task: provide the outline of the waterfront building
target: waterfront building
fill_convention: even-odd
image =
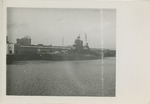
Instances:
[[[17,44],[22,45],[31,45],[31,37],[27,36],[24,37],[20,39],[17,39]]]
[[[7,43],[7,54],[14,54],[14,48],[15,48],[13,43]]]

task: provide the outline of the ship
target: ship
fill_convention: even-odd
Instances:
[[[20,61],[35,60],[39,60],[56,61],[63,61],[84,60],[90,60],[99,59],[103,56],[101,55],[103,54],[94,52],[89,48],[89,46],[86,38],[85,46],[84,44],[83,46],[83,42],[80,38],[80,36],[77,36],[77,37],[74,42],[74,44],[70,47],[66,49],[55,50],[48,53],[43,53],[39,51],[35,52],[25,53],[9,55],[7,55],[7,64],[9,64],[13,62],[14,61]]]

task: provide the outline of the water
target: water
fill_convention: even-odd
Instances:
[[[16,62],[13,64],[7,66],[7,95],[23,95],[44,96],[115,96],[115,77],[116,71],[115,67],[116,65],[116,61],[114,57],[109,57],[111,58],[104,58],[103,61],[103,73],[101,73],[102,71],[102,59],[97,60],[93,60],[71,61],[22,61]]]

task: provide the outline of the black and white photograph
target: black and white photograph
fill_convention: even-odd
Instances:
[[[6,95],[11,96],[59,96],[102,97],[116,97],[116,50],[116,9],[104,8],[93,9],[91,8],[37,8],[31,8],[7,7],[7,34],[6,39],[7,47],[6,64],[7,62],[6,75]]]

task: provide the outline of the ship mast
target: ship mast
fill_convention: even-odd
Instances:
[[[62,38],[62,46],[64,46],[64,35]]]
[[[87,34],[85,32],[85,46],[87,43]]]

